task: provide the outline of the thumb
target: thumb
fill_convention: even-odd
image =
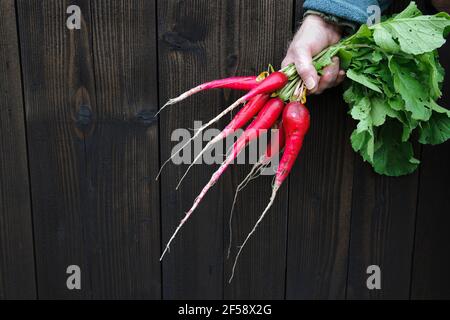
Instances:
[[[304,82],[308,90],[312,93],[317,89],[319,82],[319,77],[315,68],[312,63],[312,56],[309,50],[303,49],[298,52],[297,57],[295,63],[297,71]]]

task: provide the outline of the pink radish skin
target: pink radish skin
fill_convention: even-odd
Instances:
[[[255,231],[273,204],[279,189],[288,176],[302,147],[304,138],[310,127],[310,115],[308,109],[302,104],[298,102],[292,102],[287,105],[283,113],[282,119],[286,137],[285,149],[277,171],[269,204],[259,218],[252,230],[245,239],[236,256],[229,282],[231,282],[233,278],[238,259],[244,247]]]
[[[158,113],[162,111],[166,107],[180,102],[191,96],[203,91],[207,90],[216,89],[231,89],[236,90],[249,91],[257,87],[261,82],[258,81],[256,76],[250,76],[248,77],[232,77],[213,81],[205,83],[193,88],[177,97],[169,100],[161,109]]]
[[[194,164],[198,161],[209,148],[220,141],[235,133],[239,129],[240,129],[252,119],[264,106],[269,99],[269,95],[265,94],[259,94],[253,98],[240,110],[229,124],[225,128],[221,133],[209,142],[206,146],[194,160],[188,168],[180,180],[176,188],[178,190],[181,184]]]
[[[242,135],[232,147],[232,152],[220,167],[213,175],[209,182],[203,189],[199,195],[195,200],[193,205],[182,220],[172,236],[169,240],[161,256],[160,260],[162,260],[165,254],[169,249],[171,243],[175,238],[181,228],[191,216],[211,187],[218,181],[220,177],[234,160],[247,145],[250,142],[255,139],[267,130],[271,128],[283,111],[284,103],[281,99],[276,98],[268,101],[257,117],[248,127]]]
[[[190,142],[194,140],[207,128],[219,120],[224,116],[235,109],[240,105],[250,100],[256,96],[260,94],[270,94],[282,88],[286,85],[288,81],[288,77],[282,72],[274,72],[265,79],[255,88],[239,99],[230,106],[220,113],[220,114],[197,130],[195,134],[180,148],[178,152],[184,149]],[[156,178],[158,179],[164,167],[175,157],[177,153],[175,153],[163,164]]]
[[[269,142],[267,148],[265,152],[260,158],[257,163],[253,166],[250,172],[242,182],[238,186],[235,193],[230,213],[229,222],[229,244],[227,254],[227,258],[229,258],[231,253],[232,237],[232,224],[234,208],[236,203],[239,192],[243,190],[247,186],[249,182],[253,180],[259,176],[264,168],[270,163],[273,157],[281,152],[285,145],[285,137],[284,130],[282,126],[277,125],[273,128],[278,130],[278,137],[273,140]]]
[[[304,138],[310,127],[310,114],[308,109],[302,104],[297,102],[293,102],[288,105],[287,106],[283,113],[283,122],[286,138],[285,150],[277,171],[274,188],[279,188],[288,176],[303,145]]]
[[[273,156],[273,155],[277,154],[284,148],[285,144],[285,134],[283,125],[282,124],[277,128],[279,129],[278,134],[278,139],[275,140],[275,143],[269,142],[269,143],[264,156],[263,156],[265,160],[262,161],[270,160]]]

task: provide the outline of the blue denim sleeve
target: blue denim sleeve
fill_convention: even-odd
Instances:
[[[327,14],[331,14],[336,16],[350,21],[357,22],[362,24],[367,22],[369,15],[367,11],[368,7],[373,5],[380,6],[381,10],[385,10],[389,6],[392,1],[390,0],[306,0],[304,3],[305,10],[313,10],[322,12]]]

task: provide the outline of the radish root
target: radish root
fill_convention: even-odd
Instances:
[[[195,164],[203,155],[206,151],[207,151],[215,144],[220,141],[224,138],[224,135],[221,133],[209,142],[206,146],[199,154],[189,166],[180,180],[177,186],[176,185],[176,190],[178,190],[182,183],[185,178],[189,172],[190,170]]]
[[[191,96],[196,94],[204,90],[204,86],[202,85],[201,85],[189,90],[175,98],[169,99],[169,100],[155,115],[155,117],[159,115],[166,107],[176,104],[190,97]]]
[[[272,206],[275,200],[279,186],[275,186],[272,193],[269,204],[268,204],[266,208],[259,218],[251,232],[248,235],[240,247],[235,259],[232,269],[232,273],[230,279],[229,278],[229,283],[231,283],[232,279],[233,279],[238,260],[241,253],[243,249],[263,219]]]
[[[223,111],[220,114],[197,130],[193,137],[192,137],[176,152],[167,160],[164,163],[158,173],[156,180],[158,180],[165,166],[182,150],[189,144],[194,140],[207,128],[218,121],[224,116],[235,109],[240,105],[246,101],[247,97],[243,96]]]
[[[175,238],[177,234],[181,228],[186,222],[192,214],[196,209],[208,191],[214,186],[221,176],[225,171],[233,160],[234,160],[237,153],[232,157],[228,157],[225,162],[223,162],[219,169],[213,174],[210,180],[206,186],[202,190],[195,200],[193,205],[190,210],[186,214],[184,218],[183,218],[170,239],[169,240],[164,251],[163,252],[160,258],[161,262],[166,253],[169,249],[171,243]]]
[[[239,192],[246,188],[247,185],[253,180],[257,178],[261,175],[263,170],[267,167],[270,162],[263,158],[259,162],[255,164],[250,172],[242,182],[238,186],[235,193],[230,213],[229,222],[229,243],[227,253],[227,259],[229,259],[231,254],[232,238],[233,238],[232,227],[232,223],[234,210]]]

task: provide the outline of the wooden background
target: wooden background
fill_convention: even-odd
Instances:
[[[199,95],[165,112],[158,121],[153,116],[163,102],[200,82],[226,76],[256,74],[270,63],[279,65],[296,24],[302,18],[302,0],[0,0],[0,298],[81,299],[101,298],[182,299],[406,299],[450,298],[450,147],[449,143],[436,147],[416,147],[423,164],[417,173],[404,178],[389,178],[378,176],[350,150],[349,137],[353,126],[338,88],[309,100],[312,116],[312,128],[289,182],[282,190],[274,207],[244,251],[232,285],[227,283],[232,264],[225,258],[228,239],[228,216],[235,188],[249,168],[241,165],[227,172],[182,231],[162,265],[158,260],[162,246],[213,170],[213,166],[196,166],[180,191],[175,191],[175,184],[186,167],[170,165],[159,182],[154,181],[159,165],[171,153],[170,135],[175,128],[191,128],[194,120],[207,120],[238,96],[222,90]],[[240,242],[253,225],[269,198],[271,177],[265,177],[247,187],[238,201],[234,223],[235,243]],[[369,291],[366,286],[366,267],[376,264],[382,268],[382,290]],[[75,264],[82,269],[82,289],[70,291],[66,288],[66,267]],[[80,6],[83,18],[81,30],[66,29],[67,7],[72,4]],[[450,49],[448,45],[441,51],[443,64],[450,71]],[[443,104],[450,102],[450,83],[447,79]],[[395,10],[400,10],[408,1],[395,1]]]

